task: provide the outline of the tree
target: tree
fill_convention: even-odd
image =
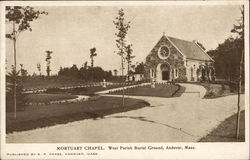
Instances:
[[[135,70],[135,67],[137,67],[133,64],[134,65],[131,65],[132,72],[136,71]]]
[[[37,19],[41,16],[39,15],[46,14],[46,15],[49,13],[42,11],[34,10],[34,8],[29,6],[6,6],[6,22],[11,24],[12,25],[12,29],[11,33],[7,33],[5,37],[13,41],[14,62],[13,71],[14,69],[13,73],[16,73],[16,62],[17,64],[16,56],[17,52],[16,48],[17,38],[19,37],[20,33],[27,30],[32,31],[30,24],[33,20]],[[13,76],[14,81],[13,94],[14,94],[13,98],[14,114],[14,118],[16,118],[16,104],[17,106],[16,99],[16,83],[17,85],[16,78],[16,74],[14,74]]]
[[[6,94],[6,111],[9,112],[13,112],[14,110],[15,109],[18,111],[20,111],[24,109],[26,101],[25,96],[25,94],[23,92],[23,87],[21,83],[22,81],[20,76],[19,75],[21,70],[17,71],[14,70],[14,65],[12,65],[12,69],[10,73],[8,73],[7,77]],[[13,98],[16,93],[16,101],[17,107],[18,108],[13,108],[14,103]],[[14,95],[14,88],[16,88],[16,92]],[[16,84],[16,87],[14,87],[14,84]]]
[[[229,80],[227,81],[232,82],[238,81],[239,73],[240,59],[241,57],[239,53],[243,52],[242,51],[240,44],[241,44],[241,40],[237,37],[236,38],[230,37],[223,42],[224,43],[219,44],[217,48],[215,50],[211,50],[207,52],[215,61],[214,64],[216,75],[217,78]]]
[[[77,64],[73,64],[73,65],[70,69],[70,75],[68,76],[72,77],[76,77],[76,79],[78,75],[78,71],[79,71],[76,65]]]
[[[40,77],[41,75],[41,64],[39,63],[37,63],[37,67]]]
[[[21,79],[23,83],[24,79],[25,81],[28,75],[27,69],[26,71],[23,67],[23,64],[20,64],[21,70],[20,68],[21,75]]]
[[[135,68],[135,73],[138,74],[144,74],[145,72],[145,66],[143,62],[139,63]]]
[[[46,57],[45,61],[47,62],[47,70],[46,68],[47,75],[49,78],[51,70],[50,67],[51,61],[51,57],[52,59],[51,55],[53,52],[48,50],[44,52],[46,52]]]
[[[75,64],[73,64],[72,67],[66,67],[64,68],[60,67],[60,69],[58,73],[58,76],[65,79],[71,80],[75,79],[79,79],[87,81],[101,81],[105,78],[106,79],[108,79],[112,77],[112,72],[110,71],[105,71],[100,67],[91,67],[85,68],[83,65],[79,70]]]
[[[238,107],[237,113],[236,130],[236,136],[237,140],[239,138],[239,134],[240,118],[240,98],[241,88],[242,74],[244,66],[244,6],[241,6],[240,9],[242,17],[238,20],[238,24],[234,24],[233,27],[234,28],[230,31],[233,33],[237,33],[238,34],[241,41],[240,45],[241,49],[240,56],[239,72],[238,89],[238,100],[237,109]]]
[[[242,16],[241,18],[237,20],[238,24],[234,24],[233,27],[234,28],[230,31],[233,33],[235,33],[239,35],[243,42],[244,40],[244,6],[242,6],[241,5],[240,10]]]
[[[118,71],[119,70],[115,69],[112,71],[114,72],[114,76],[117,76],[118,75]]]
[[[115,33],[116,37],[117,37],[116,41],[116,45],[118,49],[117,55],[118,54],[121,58],[121,63],[122,77],[124,77],[124,59],[126,47],[126,37],[128,30],[130,27],[130,22],[126,22],[124,16],[125,14],[123,9],[121,8],[118,12],[118,16],[116,18],[113,22],[115,26],[118,31],[119,32]],[[122,103],[124,107],[124,84],[123,86],[123,97],[122,99],[123,103]],[[124,79],[123,80],[124,82]]]
[[[94,65],[94,56],[97,56],[96,50],[95,46],[94,48],[91,48],[90,51],[91,65],[92,68]]]
[[[84,64],[84,68],[87,69],[88,68],[88,64],[87,60]]]
[[[132,56],[132,53],[133,51],[131,47],[132,47],[132,44],[128,44],[130,45],[125,46],[126,57],[127,65],[127,73],[128,79],[129,81],[130,69],[131,63],[133,58],[135,58],[135,56]]]

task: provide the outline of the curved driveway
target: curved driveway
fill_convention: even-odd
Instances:
[[[184,93],[181,97],[167,98],[152,97],[130,96],[132,98],[136,98],[145,100],[149,102],[152,106],[139,109],[107,116],[101,119],[93,120],[92,119],[79,121],[71,123],[33,130],[9,134],[7,136],[7,143],[49,143],[58,142],[62,143],[67,142],[75,143],[88,142],[164,142],[192,142],[197,141],[208,133],[226,118],[230,116],[237,111],[237,96],[235,95],[212,99],[202,99],[206,91],[202,86],[190,84],[180,84],[187,88],[185,92],[200,92],[200,97],[198,93]],[[242,103],[244,100],[244,95],[242,95]]]

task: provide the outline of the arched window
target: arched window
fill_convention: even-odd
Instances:
[[[172,79],[174,79],[175,73],[175,69],[172,69],[172,73],[171,71],[172,75]]]
[[[193,68],[191,66],[191,77],[193,77]]]
[[[150,77],[153,78],[154,76],[154,70],[152,69],[150,69]]]

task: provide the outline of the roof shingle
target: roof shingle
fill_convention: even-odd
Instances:
[[[167,37],[181,52],[185,55],[187,59],[192,59],[206,61],[210,61],[212,60],[211,57],[194,42],[178,39],[173,37],[167,36]]]

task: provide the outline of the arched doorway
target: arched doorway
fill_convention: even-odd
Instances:
[[[165,64],[163,64],[160,66],[162,77],[162,79],[163,81],[170,80],[170,69],[169,65]]]

